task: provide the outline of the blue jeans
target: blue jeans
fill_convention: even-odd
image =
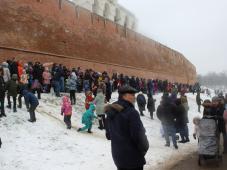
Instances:
[[[89,80],[84,80],[84,82],[83,87],[85,92],[90,90],[90,87]]]
[[[60,92],[64,92],[65,91],[64,86],[64,77],[61,77],[60,80]]]
[[[60,82],[58,81],[54,81],[54,88],[56,96],[60,96]]]
[[[189,132],[187,124],[186,125],[181,127],[180,129],[179,127],[179,131],[182,141],[189,140]]]
[[[162,125],[163,127],[165,139],[167,144],[170,144],[170,141],[169,136],[173,137],[172,138],[173,145],[177,145],[176,136],[176,130],[174,125]]]

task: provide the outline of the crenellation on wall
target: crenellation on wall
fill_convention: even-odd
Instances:
[[[106,20],[106,24],[105,31],[110,34],[116,33],[116,25],[112,24],[113,23],[109,20]]]
[[[137,21],[134,15],[129,11],[117,3],[117,0],[72,0],[70,1],[75,3],[75,4],[92,12],[103,17],[123,26],[125,26],[129,29],[131,29],[135,30],[137,27]]]
[[[77,65],[85,62],[79,58],[85,59],[91,63],[94,62],[108,65],[109,70],[114,70],[118,69],[123,72],[127,72],[131,75],[137,73],[131,68],[143,70],[139,71],[138,75],[148,76],[147,71],[151,77],[153,71],[160,78],[166,77],[167,73],[170,77],[168,79],[185,82],[194,82],[196,79],[196,69],[182,54],[151,39],[130,29],[126,29],[125,27],[92,12],[87,9],[77,6],[73,3],[63,0],[61,9],[58,9],[58,0],[51,0],[39,2],[35,0],[0,0],[0,37],[0,46],[4,46],[34,51],[38,51],[60,55],[65,55],[70,57],[72,62]],[[0,53],[0,60],[2,60],[2,56],[11,56],[12,51],[4,51],[6,54]],[[23,58],[28,56],[26,52],[17,53]],[[44,60],[43,55],[37,54],[35,58]],[[132,69],[125,71],[124,67]],[[114,65],[124,65],[116,67]],[[67,59],[63,59],[66,63]],[[61,61],[59,58],[57,61]]]

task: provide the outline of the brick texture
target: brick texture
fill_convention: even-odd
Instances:
[[[196,69],[182,54],[140,34],[134,32],[103,18],[75,5],[67,0],[62,0],[60,4],[58,0],[0,0],[0,61],[16,57],[16,59],[24,61],[34,61],[62,63],[70,67],[92,68],[101,71],[107,70],[110,73],[114,72],[123,73],[130,75],[134,75],[146,78],[152,78],[167,79],[173,82],[179,82],[193,84],[196,80]]]

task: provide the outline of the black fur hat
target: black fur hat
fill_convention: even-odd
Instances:
[[[138,92],[137,90],[130,86],[126,85],[127,86],[123,86],[119,88],[118,93],[122,95],[127,93],[134,94]]]

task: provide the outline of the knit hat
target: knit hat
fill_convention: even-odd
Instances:
[[[7,62],[3,62],[2,65],[4,67],[8,67],[8,63]]]

